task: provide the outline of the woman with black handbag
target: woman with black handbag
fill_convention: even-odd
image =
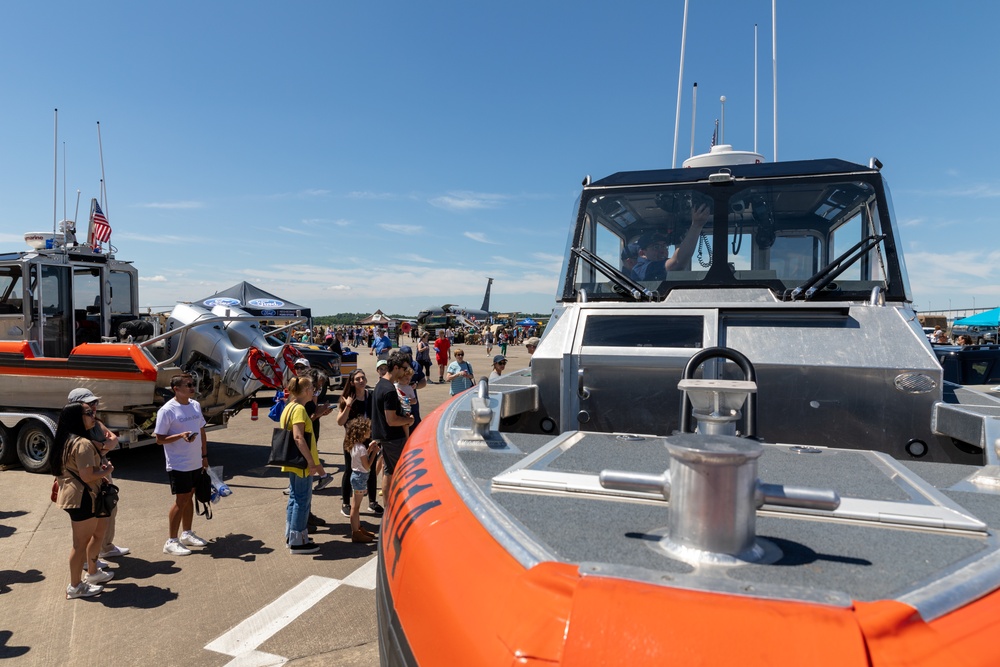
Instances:
[[[286,540],[293,555],[317,553],[320,549],[308,536],[308,528],[307,524],[311,506],[312,490],[312,475],[322,476],[326,474],[320,462],[312,422],[304,406],[313,398],[313,382],[308,376],[290,378],[286,385],[286,395],[289,401],[282,414],[280,422],[281,428],[291,431],[298,450],[305,459],[307,468],[299,468],[282,466],[281,471],[288,473],[290,493],[286,509]]]
[[[66,510],[70,517],[72,528],[72,546],[69,559],[70,581],[66,594],[66,600],[96,595],[103,590],[102,584],[113,577],[113,572],[97,569],[97,559],[109,519],[96,517],[94,500],[102,484],[113,473],[113,465],[103,460],[88,436],[88,432],[96,423],[93,409],[81,403],[71,403],[63,408],[58,420],[51,458],[53,472],[57,478],[58,491],[56,501],[57,506]],[[82,575],[85,565],[87,573]]]

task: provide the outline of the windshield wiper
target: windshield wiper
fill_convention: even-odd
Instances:
[[[796,301],[802,295],[803,300],[810,300],[816,293],[824,288],[859,259],[886,238],[885,234],[868,236],[860,241],[839,257],[819,271],[798,287],[785,292],[784,300]]]
[[[637,301],[647,300],[656,301],[656,294],[625,275],[618,269],[590,251],[581,247],[575,247],[570,250],[579,257],[604,274],[618,287]]]

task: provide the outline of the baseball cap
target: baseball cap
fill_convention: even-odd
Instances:
[[[308,368],[312,366],[311,365],[307,358],[299,357],[294,361],[294,366],[298,367],[300,366]]]
[[[412,355],[412,348],[409,346],[404,346],[406,345],[399,347],[399,351],[404,354]]]
[[[94,395],[91,390],[84,388],[77,388],[70,392],[67,399],[69,403],[89,403],[99,399],[100,397]]]
[[[376,362],[376,369],[377,369],[383,366],[387,366],[389,364],[388,363],[387,359],[381,359]]]
[[[666,236],[658,232],[650,232],[640,236],[637,242],[640,248],[646,248],[656,242],[666,242],[667,240]]]
[[[540,341],[539,337],[534,336],[525,340],[524,344],[527,346],[537,347]]]
[[[626,261],[630,259],[637,259],[640,246],[638,243],[628,243],[622,250],[620,254],[621,261]]]
[[[502,361],[506,361],[506,357],[503,355],[495,355],[493,358],[493,362],[494,364],[498,363]]]

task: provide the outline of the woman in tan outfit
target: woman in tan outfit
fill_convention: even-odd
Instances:
[[[88,431],[96,424],[93,408],[81,403],[72,403],[64,407],[59,417],[51,459],[58,486],[57,505],[70,515],[72,530],[72,545],[69,561],[71,581],[66,593],[67,599],[91,596],[101,592],[103,583],[113,578],[113,572],[97,569],[98,554],[109,519],[94,517],[94,498],[104,478],[110,478],[114,466],[102,458],[98,449],[88,437]],[[86,565],[87,575],[82,574]]]

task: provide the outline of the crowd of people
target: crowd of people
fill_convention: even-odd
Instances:
[[[381,516],[385,510],[378,502],[378,479],[381,475],[383,489],[388,489],[410,431],[421,421],[419,391],[427,386],[434,361],[438,366],[438,383],[449,383],[452,396],[474,386],[474,370],[463,349],[454,345],[455,331],[442,328],[432,342],[430,332],[412,331],[416,351],[409,344],[396,347],[384,330],[373,330],[368,338],[363,329],[315,331],[332,346],[367,337],[380,379],[370,388],[364,369],[351,371],[335,406],[327,399],[328,377],[301,356],[285,374],[279,427],[289,430],[306,463],[304,468],[284,466],[280,469],[287,477],[284,538],[290,555],[313,554],[320,549],[308,534],[327,522],[312,512],[312,493],[330,484],[333,476],[325,470],[317,445],[323,417],[336,412],[336,423],[345,430],[343,443],[342,512],[350,521],[350,539],[358,543],[373,543],[378,535],[361,524],[360,515],[365,497],[369,514]],[[53,501],[69,515],[72,531],[67,600],[97,595],[114,575],[106,559],[127,555],[130,549],[114,544],[117,504],[105,516],[99,508],[102,487],[112,483],[114,468],[106,454],[118,446],[117,437],[97,417],[101,398],[83,387],[70,392],[67,404],[59,415],[51,459],[54,476]],[[157,412],[154,429],[157,444],[163,447],[166,471],[172,499],[167,512],[167,534],[163,553],[181,558],[209,543],[194,533],[195,492],[209,465],[206,423],[196,396],[196,383],[191,375],[183,372],[170,379],[171,398]],[[506,371],[506,345],[523,343],[531,355],[539,343],[534,330],[487,330],[481,341],[489,356],[495,342],[502,353],[493,356],[489,380],[497,380]]]

